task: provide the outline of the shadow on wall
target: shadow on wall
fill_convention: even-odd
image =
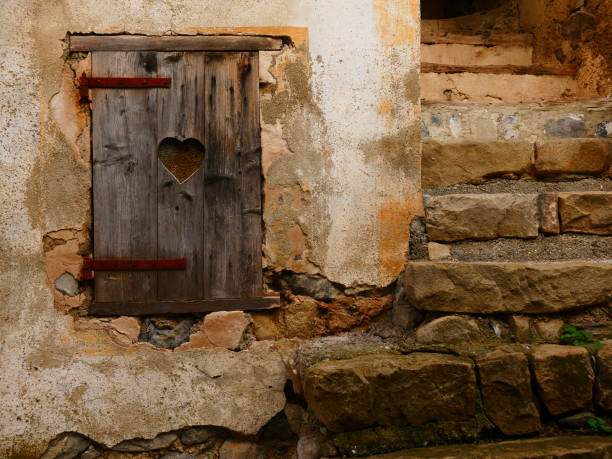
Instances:
[[[499,7],[508,0],[421,0],[421,13],[422,19],[445,19],[463,16],[473,14],[482,11],[490,10]]]

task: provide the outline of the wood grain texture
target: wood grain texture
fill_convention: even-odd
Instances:
[[[158,200],[158,258],[188,257],[187,269],[183,272],[167,271],[158,273],[158,300],[171,300],[196,299],[205,297],[203,278],[204,267],[203,260],[204,210],[205,205],[204,166],[201,167],[190,177],[181,184],[160,161],[158,168],[157,190]],[[194,138],[204,145],[205,131],[204,92],[204,78],[205,54],[200,52],[190,53],[177,52],[175,53],[157,53],[159,72],[172,78],[173,84],[170,90],[158,90],[157,103],[157,117],[158,125],[157,146],[166,138],[175,138],[181,141]],[[207,160],[205,151],[204,162]]]
[[[525,66],[503,65],[452,65],[432,63],[421,63],[421,73],[471,73],[494,74],[536,75],[547,75],[570,76],[577,75],[577,65],[533,65]]]
[[[272,309],[280,305],[280,297],[266,297],[262,298],[245,298],[213,299],[189,301],[160,301],[138,302],[121,302],[93,303],[90,308],[89,314],[99,316],[141,315],[162,314],[181,314],[220,311],[220,310],[227,311],[237,310],[242,311]]]
[[[239,72],[239,63],[242,56],[238,53],[206,53],[205,97],[206,134],[205,139],[206,160],[205,165],[205,185],[206,189],[204,245],[205,267],[204,285],[208,298],[231,298],[240,297],[241,263],[240,255],[242,222],[241,215],[240,143],[241,95]]]
[[[208,53],[198,52],[97,52],[93,53],[92,71],[104,76],[171,77],[171,88],[141,89],[93,89],[94,208],[94,258],[113,259],[165,259],[188,258],[185,271],[95,272],[95,302],[90,311],[123,314],[178,313],[177,304],[181,305],[181,312],[201,312],[238,307],[235,298],[242,298],[241,306],[269,307],[270,302],[259,302],[263,293],[262,266],[262,191],[257,52]],[[158,158],[158,148],[164,139],[172,139],[177,151],[172,154],[180,159],[180,142],[196,140],[205,146],[202,166],[189,177],[176,178]]]
[[[93,140],[93,207],[94,229],[94,258],[157,258],[157,199],[155,191],[157,164],[156,157],[151,153],[155,151],[155,132],[157,124],[155,105],[155,94],[149,90],[94,89],[92,126]],[[96,272],[95,295],[96,301],[129,301],[154,299],[156,295],[157,272]],[[102,53],[92,54],[92,71],[101,76],[124,76],[129,77],[152,76],[141,53]]]
[[[259,61],[257,53],[242,53],[238,63],[238,72],[240,80],[240,148],[239,153],[241,189],[241,256],[242,264],[240,285],[242,289],[240,297],[249,298],[262,296],[263,292],[262,265],[262,180],[261,157],[261,138],[260,133],[258,65]]]
[[[131,35],[101,36],[75,35],[70,37],[70,51],[197,51],[255,51],[262,50],[271,51],[280,50],[283,44],[281,39],[269,37],[254,36],[167,36],[160,37]]]

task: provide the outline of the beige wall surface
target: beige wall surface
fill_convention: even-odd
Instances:
[[[66,65],[68,33],[190,34],[224,32],[259,33],[291,37],[294,44],[277,53],[262,53],[262,131],[265,184],[265,265],[272,270],[318,273],[353,290],[392,284],[403,267],[410,219],[421,212],[418,81],[419,2],[415,0],[110,0],[4,0],[0,6],[0,268],[0,457],[37,457],[51,438],[64,431],[78,431],[108,446],[132,437],[150,438],[157,433],[191,425],[220,425],[249,435],[266,423],[283,406],[284,364],[274,351],[245,351],[238,353],[217,349],[175,353],[144,346],[124,347],[103,331],[104,321],[87,322],[55,309],[47,272],[62,272],[62,268],[45,266],[43,239],[46,234],[86,234],[90,221],[89,115],[78,101],[74,80],[76,68]],[[69,247],[73,241],[58,236],[57,240]]]

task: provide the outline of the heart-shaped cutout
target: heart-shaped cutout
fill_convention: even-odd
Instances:
[[[158,148],[158,155],[159,159],[166,168],[175,178],[179,183],[183,183],[191,177],[202,165],[204,157],[204,147],[201,142],[193,138],[189,138],[181,142],[181,141],[175,138],[164,138]]]

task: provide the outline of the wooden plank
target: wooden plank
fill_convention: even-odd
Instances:
[[[70,51],[196,51],[252,51],[265,50],[270,51],[281,50],[283,43],[281,39],[272,37],[239,35],[225,36],[167,36],[159,37],[130,35],[96,36],[88,35],[72,35],[70,39]]]
[[[242,230],[241,245],[241,296],[245,298],[259,297],[263,295],[262,238],[262,181],[261,158],[261,144],[259,106],[259,61],[257,53],[242,53],[239,59],[239,74],[241,107],[240,112],[240,149],[239,158],[240,162]]]
[[[108,302],[104,303],[94,302],[90,307],[89,314],[99,316],[134,315],[167,314],[179,314],[205,312],[209,312],[222,310],[227,311],[237,310],[244,311],[253,310],[272,309],[280,306],[280,297],[265,297],[248,299],[240,298],[216,299],[189,301],[161,301],[139,302]]]
[[[154,154],[156,148],[155,141],[156,120],[155,113],[155,90],[94,89],[92,129],[93,137],[93,188],[94,258],[156,258],[157,234],[157,212],[156,183],[157,159]],[[130,301],[155,299],[157,272],[97,272],[94,293],[97,301]],[[153,75],[146,63],[148,58],[140,53],[119,53],[97,52],[92,54],[92,71],[101,76],[145,77]]]
[[[206,298],[231,298],[240,297],[242,289],[240,285],[242,264],[240,253],[242,234],[242,223],[240,161],[240,112],[242,108],[239,73],[239,65],[241,57],[240,53],[206,53],[205,95],[205,118],[206,122],[205,135],[206,148],[205,175],[204,255],[205,259],[204,284]]]
[[[203,247],[204,217],[204,170],[203,166],[182,183],[165,167],[160,162],[158,172],[158,258],[188,257],[187,270],[180,272],[158,272],[158,300],[182,300],[204,298],[202,275],[204,270]],[[193,139],[178,145],[182,148],[186,148],[193,143],[203,145],[205,136],[204,87],[204,76],[205,54],[201,52],[191,53],[158,53],[158,64],[160,74],[171,76],[173,84],[170,90],[158,90],[158,131],[157,146],[166,138],[175,138],[182,142],[188,139]]]
[[[577,74],[577,65],[535,65],[525,66],[503,65],[486,65],[482,66],[472,65],[450,65],[431,63],[421,63],[421,73],[472,73],[495,74],[535,75],[549,75],[572,76]]]
[[[515,46],[521,46],[525,47],[532,46],[534,38],[532,34],[494,34],[486,36],[484,35],[467,35],[450,33],[442,35],[429,32],[423,31],[421,38],[421,44],[460,44],[482,46],[494,46],[498,45]]]

